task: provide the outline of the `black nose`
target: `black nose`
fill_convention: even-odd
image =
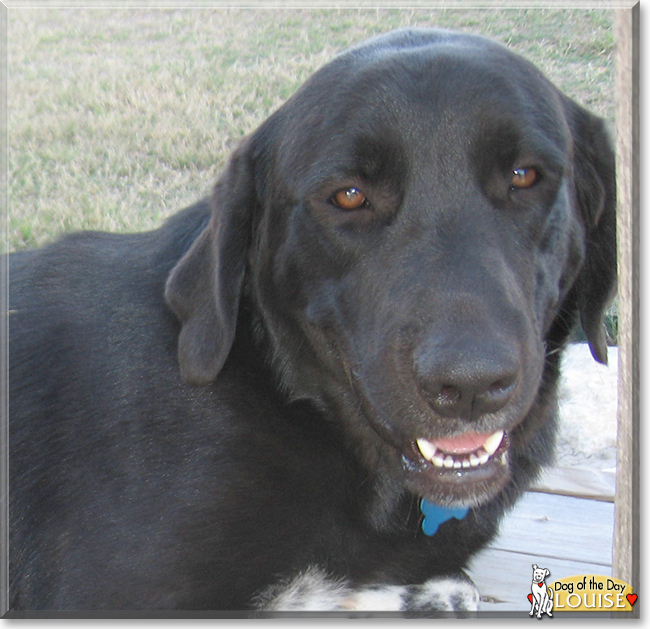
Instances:
[[[448,344],[435,344],[421,350],[415,357],[415,371],[420,386],[429,405],[441,416],[474,419],[483,414],[494,413],[503,408],[511,398],[516,388],[519,373],[518,360],[515,352],[499,343],[489,343],[478,341],[474,344],[463,346]]]

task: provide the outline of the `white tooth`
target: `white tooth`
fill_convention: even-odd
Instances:
[[[497,431],[489,437],[485,442],[482,447],[489,455],[493,455],[500,445],[503,439],[504,431]]]
[[[489,460],[490,456],[491,455],[484,451],[479,451],[478,456],[481,465],[485,463]]]
[[[469,461],[471,466],[474,467],[478,466],[480,464],[480,460],[478,456],[477,456],[473,453],[472,452],[469,456]]]
[[[424,458],[431,461],[436,453],[437,449],[435,445],[429,441],[420,437],[416,442],[419,449]]]
[[[444,466],[444,458],[442,455],[438,454],[431,459],[431,463],[437,467],[441,467],[440,468]]]
[[[455,461],[454,464],[454,469],[461,469],[462,467],[462,463],[459,461]]]
[[[447,456],[444,461],[444,467],[448,468],[452,468],[454,465],[454,460],[451,456]]]
[[[464,468],[468,468],[471,467],[471,463],[470,463],[469,459],[464,459],[462,463],[462,467]]]

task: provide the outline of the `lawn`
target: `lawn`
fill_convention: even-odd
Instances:
[[[296,90],[303,80],[339,51],[370,36],[402,26],[441,26],[485,34],[505,43],[534,62],[564,91],[609,121],[613,128],[614,106],[614,43],[610,10],[483,9],[339,10],[183,9],[106,10],[101,9],[10,9],[8,15],[8,166],[8,246],[10,250],[41,244],[60,232],[83,228],[133,232],[157,226],[165,217],[207,194],[228,154],[240,138],[254,128]]]

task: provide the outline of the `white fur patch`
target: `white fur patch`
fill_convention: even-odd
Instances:
[[[293,579],[273,585],[256,598],[256,607],[261,611],[283,612],[290,611],[324,611],[340,609],[339,604],[346,596],[348,589],[344,581],[329,578],[326,573],[315,565],[300,573]]]
[[[412,586],[412,597],[408,609],[419,611],[433,610],[440,611],[460,611],[473,612],[478,611],[480,595],[477,589],[471,581],[459,578],[441,577],[428,580],[420,586]]]
[[[257,610],[268,612],[282,612],[305,611],[317,612],[336,611],[375,612],[423,612],[432,611],[455,612],[477,612],[480,598],[475,586],[468,580],[460,577],[440,577],[431,579],[422,584],[405,586],[382,584],[353,588],[345,580],[333,578],[318,566],[312,566],[292,579],[273,585],[256,598]]]

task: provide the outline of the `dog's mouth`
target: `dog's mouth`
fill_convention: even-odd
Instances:
[[[471,433],[466,433],[457,437],[441,439],[432,441],[422,438],[416,439],[416,445],[420,455],[434,467],[443,470],[450,470],[457,471],[477,469],[485,465],[495,457],[504,458],[507,447],[507,437],[503,429],[488,435]]]
[[[508,464],[509,436],[503,429],[490,434],[466,433],[453,437],[434,439],[418,438],[413,442],[407,465],[411,474],[413,489],[422,496],[438,504],[463,506],[480,504],[494,496],[504,485],[508,477]]]

